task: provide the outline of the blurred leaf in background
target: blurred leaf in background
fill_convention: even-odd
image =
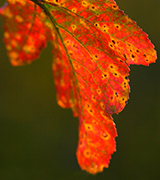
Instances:
[[[118,130],[117,147],[117,151],[112,158],[109,168],[102,173],[93,176],[81,171],[78,165],[75,154],[78,140],[78,118],[73,118],[71,110],[62,109],[57,105],[51,67],[52,61],[51,46],[44,50],[40,58],[28,66],[16,67],[12,67],[9,62],[3,42],[3,23],[1,18],[0,21],[0,76],[1,80],[0,87],[0,157],[1,161],[0,166],[0,179],[7,180],[25,180],[32,179],[36,180],[65,179],[74,179],[78,180],[83,179],[87,180],[94,179],[102,180],[105,179],[117,180],[124,179],[137,180],[160,179],[160,174],[159,170],[160,164],[160,158],[159,154],[160,146],[160,84],[159,80],[160,74],[160,64],[158,58],[156,64],[152,64],[148,67],[138,66],[131,66],[130,81],[131,91],[129,103],[123,111],[115,118]],[[139,26],[146,31],[159,53],[160,49],[160,2],[156,0],[144,0],[134,1],[116,0],[119,7],[124,10],[126,14],[138,23]],[[1,0],[0,5],[1,7],[5,1]]]

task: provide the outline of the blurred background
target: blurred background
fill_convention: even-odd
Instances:
[[[6,54],[6,50],[2,41],[3,35],[3,22],[0,18],[0,179],[3,180],[49,180],[53,179],[58,180],[74,180],[101,180],[105,179],[110,180],[155,180],[160,179],[160,79],[160,59],[157,59],[156,64],[152,64],[148,67],[131,65],[130,82],[131,90],[129,103],[123,111],[118,115],[114,115],[114,118],[118,132],[118,137],[116,138],[117,146],[117,152],[113,154],[109,168],[98,174],[93,176],[81,170],[78,165],[75,154],[78,141],[78,118],[73,118],[71,110],[63,109],[57,105],[55,95],[56,94],[51,70],[52,58],[50,44],[42,53],[40,58],[28,66],[16,67],[12,67]],[[136,21],[141,28],[147,33],[155,46],[156,50],[160,52],[160,1],[154,0],[117,0],[119,7],[124,10],[129,17]],[[0,5],[1,7],[5,1],[1,0]]]

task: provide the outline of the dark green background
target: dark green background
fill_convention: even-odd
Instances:
[[[51,67],[52,59],[50,44],[43,52],[40,59],[28,66],[16,67],[12,67],[7,57],[5,48],[2,39],[3,34],[2,19],[0,19],[0,180],[49,180],[53,179],[57,180],[62,179],[89,180],[101,180],[105,179],[110,180],[155,180],[160,179],[160,79],[160,74],[159,70],[160,66],[160,59],[158,59],[156,64],[152,64],[148,67],[138,66],[131,66],[130,79],[131,90],[129,103],[123,111],[118,116],[114,114],[114,118],[119,135],[116,139],[117,143],[117,152],[113,154],[109,168],[94,176],[80,170],[77,162],[75,153],[78,140],[78,118],[73,118],[71,110],[62,109],[57,105],[55,97],[55,90],[53,82]],[[140,25],[143,30],[148,33],[158,52],[160,52],[160,1],[156,0],[116,0],[121,9]],[[4,2],[4,0],[0,0],[0,7]]]

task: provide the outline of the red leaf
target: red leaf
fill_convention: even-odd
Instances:
[[[111,155],[116,149],[114,140],[117,135],[115,127],[111,115],[122,111],[126,104],[129,97],[129,64],[138,64],[147,65],[156,61],[156,52],[147,35],[137,26],[135,22],[130,19],[121,11],[113,0],[45,0],[31,0],[42,8],[47,16],[46,17],[39,7],[35,8],[29,0],[24,1],[20,3],[19,0],[12,1],[8,0],[9,5],[0,10],[0,14],[4,17],[6,34],[5,39],[6,47],[11,46],[8,50],[12,64],[17,65],[32,61],[37,58],[43,47],[45,47],[47,40],[52,40],[53,48],[53,72],[57,93],[57,100],[59,105],[64,108],[71,108],[75,116],[79,116],[79,141],[77,151],[77,159],[82,169],[94,174],[103,170],[104,167],[108,167]],[[20,42],[16,39],[15,32],[21,36],[23,41],[16,46],[12,41]],[[24,28],[17,19],[17,15],[24,20]],[[33,16],[22,14],[22,9],[29,14],[33,14]],[[14,29],[9,25],[14,21],[15,29]],[[30,37],[35,40],[30,45],[29,41]],[[29,42],[29,47],[26,53],[25,47]],[[10,54],[16,51],[16,58]],[[33,46],[35,51],[31,50]],[[9,37],[13,40],[10,42]]]
[[[40,53],[42,49],[46,47],[46,43],[48,40],[52,40],[51,35],[51,31],[50,31],[48,26],[47,25],[49,24],[45,14],[42,12],[41,8],[37,6],[35,7],[33,2],[27,1],[18,1],[8,0],[9,5],[5,4],[5,6],[0,9],[0,13],[2,16],[5,22],[4,29],[5,31],[4,36],[4,40],[8,54],[9,57],[11,62],[13,66],[22,65],[25,63],[29,63],[38,58]]]

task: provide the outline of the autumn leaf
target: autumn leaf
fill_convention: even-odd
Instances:
[[[13,66],[21,65],[32,62],[35,59],[39,57],[39,53],[43,50],[42,49],[46,47],[46,42],[50,40],[54,40],[51,34],[52,33],[49,27],[50,23],[46,17],[46,16],[39,6],[34,6],[33,2],[27,1],[14,1],[10,0],[9,2],[8,0],[9,5],[5,4],[0,10],[0,12],[5,22],[4,31],[5,29],[4,38],[4,42],[11,62]]]
[[[121,11],[113,0],[32,0],[32,2],[29,0],[22,1],[18,0],[8,0],[8,4],[1,8],[0,12],[5,22],[4,27],[5,31],[4,35],[4,39],[10,60],[13,65],[20,65],[31,62],[38,57],[43,48],[46,47],[47,40],[51,42],[53,46],[53,73],[57,94],[57,102],[63,108],[71,108],[74,115],[79,117],[79,140],[76,154],[80,167],[90,173],[94,174],[102,171],[104,167],[108,167],[111,155],[116,149],[115,140],[117,134],[114,123],[112,118],[112,114],[121,112],[124,108],[128,100],[130,88],[129,85],[129,64],[147,65],[156,61],[156,52],[146,33],[145,33],[126,15]]]

